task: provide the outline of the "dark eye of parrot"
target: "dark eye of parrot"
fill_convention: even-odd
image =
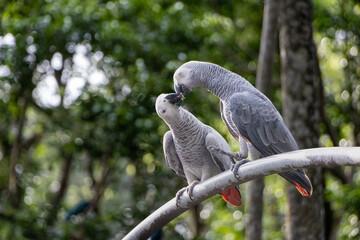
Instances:
[[[162,110],[162,113],[165,113],[166,111],[167,110]]]

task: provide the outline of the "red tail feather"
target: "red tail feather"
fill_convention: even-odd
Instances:
[[[298,183],[294,182],[294,184],[298,191],[304,196],[309,196],[313,193],[312,192],[308,193],[306,189],[300,186]]]
[[[234,206],[238,207],[242,205],[241,196],[239,190],[235,187],[230,189],[229,189],[222,192],[221,194],[224,200],[229,203],[233,205]]]

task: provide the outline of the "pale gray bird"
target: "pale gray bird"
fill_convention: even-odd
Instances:
[[[170,94],[161,94],[156,101],[156,113],[166,122],[170,129],[164,136],[163,145],[164,152],[167,163],[172,170],[187,181],[189,186],[179,191],[176,196],[177,204],[182,193],[186,190],[191,198],[193,188],[199,181],[203,181],[231,168],[234,163],[233,159],[225,155],[218,152],[211,152],[207,149],[212,146],[225,151],[229,152],[230,148],[225,140],[219,133],[209,126],[202,123],[196,117],[186,110],[180,107],[183,96],[176,93]],[[225,200],[235,206],[241,206],[241,196],[237,186],[220,193]]]
[[[195,61],[191,61],[184,64],[177,69],[174,74],[174,87],[177,93],[186,94],[190,92],[193,87],[201,86],[216,95],[220,100],[220,108],[221,116],[233,137],[241,143],[246,141],[250,149],[254,149],[263,157],[299,149],[297,144],[294,138],[285,124],[280,114],[269,99],[246,80],[240,76],[218,65],[212,63]],[[312,194],[312,186],[310,181],[303,169],[280,173],[278,174],[295,185],[299,192],[303,195],[307,196]],[[237,172],[238,164],[233,171]]]

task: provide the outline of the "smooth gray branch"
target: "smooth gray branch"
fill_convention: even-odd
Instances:
[[[333,147],[331,148],[317,148],[301,150],[275,155],[245,164],[240,167],[238,171],[240,178],[236,179],[230,170],[217,175],[195,186],[193,190],[193,200],[190,200],[186,192],[181,197],[179,202],[180,206],[176,207],[175,197],[151,214],[122,239],[127,240],[147,239],[152,234],[164,226],[172,220],[190,208],[210,197],[225,190],[259,177],[300,168],[319,167],[354,166],[360,166],[360,147]],[[117,235],[116,240],[122,237]]]

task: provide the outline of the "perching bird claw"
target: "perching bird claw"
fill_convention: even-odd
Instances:
[[[208,147],[209,151],[215,151],[230,157],[239,161],[236,164],[232,165],[231,170],[233,173],[235,178],[239,179],[240,177],[237,173],[240,166],[246,163],[251,162],[247,159],[242,158],[240,154],[239,153],[227,152],[213,146],[209,146],[211,147]]]
[[[190,199],[193,200],[193,196],[192,198],[193,193],[193,189],[195,186],[196,185],[200,183],[200,181],[196,180],[192,182],[187,188],[187,192],[189,196]]]
[[[176,193],[176,207],[179,207],[180,203],[180,199],[182,194],[186,191],[186,187],[185,187],[181,189]]]
[[[238,173],[239,167],[242,166],[242,165],[247,163],[251,161],[247,159],[243,159],[241,160],[235,164],[233,166],[232,164],[231,171],[232,171],[234,176],[236,179],[240,179],[240,175]]]
[[[185,187],[179,190],[176,195],[176,206],[179,207],[180,203],[180,199],[182,194],[186,191],[187,192],[190,199],[191,200],[193,200],[193,196],[192,198],[193,193],[193,189],[196,185],[200,183],[200,181],[196,180],[194,181],[187,187]]]
[[[230,157],[231,158],[235,159],[239,161],[243,160],[243,159],[240,154],[240,153],[227,152],[213,146],[208,147],[208,150],[214,152],[218,152],[225,155]]]

